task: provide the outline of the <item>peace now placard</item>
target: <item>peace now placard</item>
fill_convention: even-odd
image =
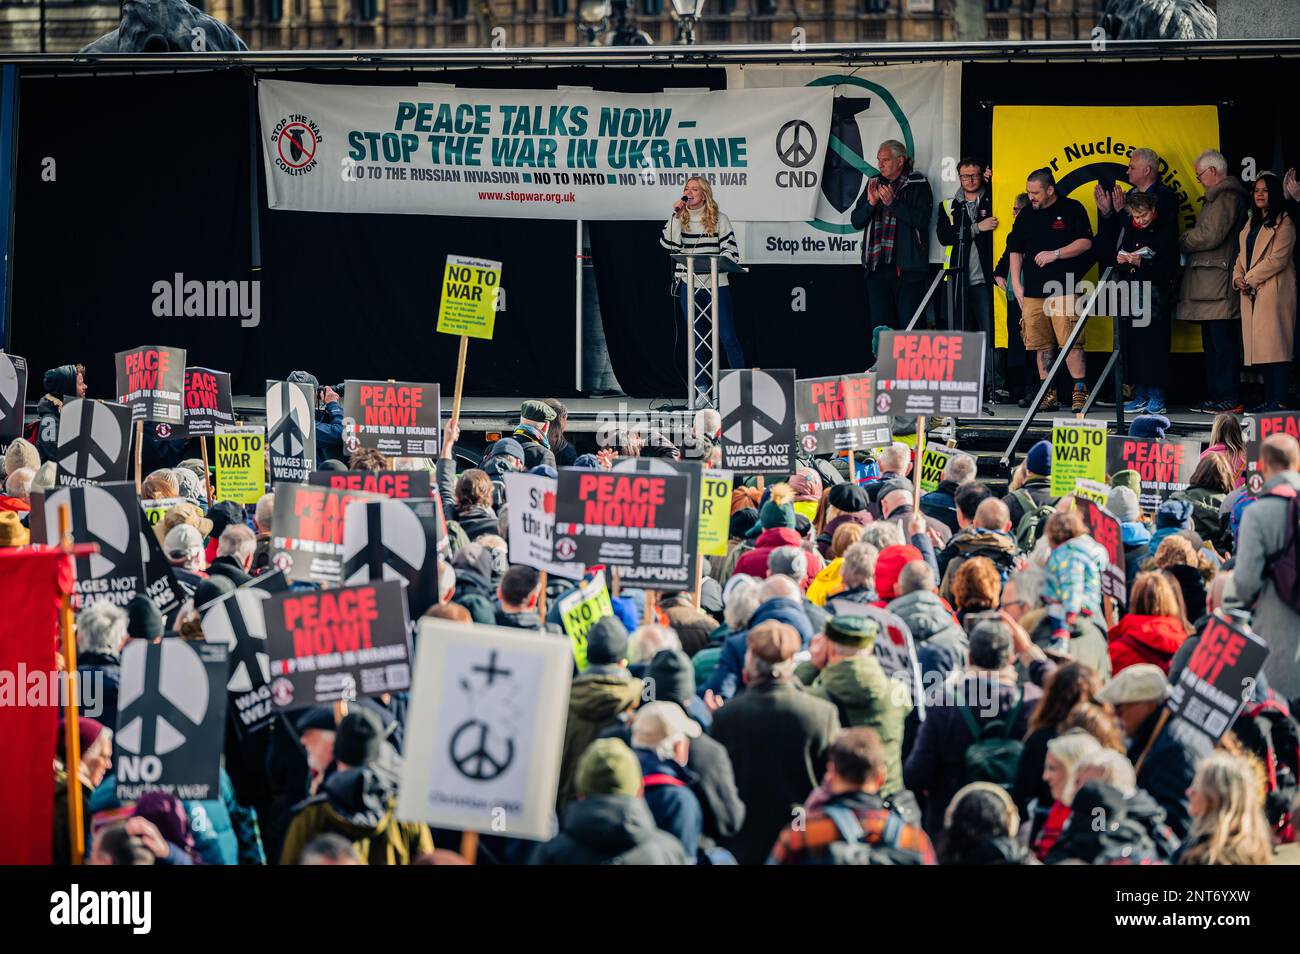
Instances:
[[[180,426],[183,421],[183,408],[186,353],[184,349],[154,346],[144,346],[115,354],[118,401],[131,408],[133,421],[149,421]]]
[[[981,332],[883,331],[880,336],[876,369],[876,413],[900,416],[977,415],[981,408],[985,355],[985,335]]]

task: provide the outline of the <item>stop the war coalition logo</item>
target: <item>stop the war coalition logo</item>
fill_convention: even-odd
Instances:
[[[311,172],[318,167],[317,151],[325,139],[319,126],[308,115],[295,113],[282,117],[273,128],[271,136],[275,166],[283,173],[290,176],[302,176]]]

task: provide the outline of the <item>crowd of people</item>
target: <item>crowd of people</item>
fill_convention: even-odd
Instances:
[[[707,558],[699,590],[648,595],[625,585],[585,635],[585,659],[574,664],[555,801],[555,836],[542,844],[488,831],[479,840],[478,862],[549,864],[977,864],[1098,863],[1267,864],[1291,859],[1300,770],[1292,703],[1300,700],[1300,605],[1274,574],[1289,561],[1294,575],[1300,444],[1283,434],[1265,439],[1256,464],[1264,489],[1247,491],[1244,441],[1234,415],[1221,414],[1192,486],[1144,514],[1136,472],[1111,474],[1106,506],[1120,524],[1127,579],[1123,600],[1102,597],[1109,552],[1089,535],[1074,497],[1052,496],[1050,442],[1034,444],[1003,495],[980,480],[970,455],[951,454],[936,492],[914,497],[915,449],[898,442],[873,454],[867,478],[850,480],[810,459],[782,479],[736,481],[731,494],[727,554]],[[210,498],[202,460],[185,458],[185,440],[163,440],[147,425],[142,497],[172,502],[153,529],[186,599],[166,616],[143,594],[123,607],[104,601],[86,604],[75,621],[79,673],[104,688],[99,715],[78,720],[87,860],[98,864],[459,864],[459,835],[397,817],[396,794],[409,705],[405,692],[359,698],[342,717],[330,707],[282,711],[260,732],[240,733],[230,712],[217,797],[193,802],[157,791],[119,806],[112,764],[122,649],[129,640],[203,639],[202,608],[269,569],[275,516],[273,492],[250,506]],[[663,434],[620,434],[614,446],[583,454],[565,434],[566,410],[558,400],[525,400],[515,432],[491,444],[479,467],[457,468],[458,423],[448,422],[437,461],[344,450],[337,394],[319,388],[318,469],[429,470],[445,519],[447,550],[437,561],[438,601],[426,615],[467,626],[501,626],[567,640],[556,603],[575,584],[511,562],[505,474],[527,472],[555,478],[558,467],[609,469],[619,456],[683,457]],[[1270,649],[1238,720],[1217,740],[1171,717],[1166,704],[1210,617],[1252,627]],[[54,431],[9,445],[0,508],[0,546],[28,546],[31,494],[52,487]],[[61,733],[53,760],[56,783],[54,859],[66,864],[74,843],[66,823],[67,769]],[[721,420],[711,409],[697,413],[689,455],[716,461]],[[86,389],[82,370],[70,365],[47,373],[45,407]]]
[[[1108,179],[1095,186],[1096,229],[1083,203],[1060,192],[1051,168],[1034,170],[1013,202],[1011,227],[1002,257],[994,262],[994,232],[1001,225],[993,212],[991,169],[981,158],[963,158],[958,164],[959,187],[935,212],[933,190],[902,142],[882,142],[876,157],[880,176],[871,180],[852,212],[853,227],[867,230],[862,247],[873,355],[881,328],[904,328],[920,305],[929,276],[929,223],[934,213],[936,233],[958,275],[957,327],[985,332],[992,348],[995,285],[1004,291],[1008,317],[1008,346],[991,349],[986,394],[996,403],[1011,403],[1021,389],[1020,407],[1029,407],[1064,346],[1071,344],[1064,365],[1041,399],[1041,411],[1082,410],[1089,398],[1082,336],[1068,341],[1089,296],[1084,278],[1095,265],[1106,272],[1113,293],[1101,295],[1089,314],[1108,314],[1119,321],[1124,408],[1131,413],[1165,414],[1171,365],[1172,318],[1199,325],[1205,360],[1205,398],[1192,407],[1202,413],[1243,412],[1243,368],[1262,391],[1251,412],[1277,411],[1287,405],[1297,308],[1295,215],[1300,208],[1300,181],[1292,169],[1283,176],[1263,171],[1249,184],[1231,174],[1223,153],[1208,148],[1195,159],[1193,171],[1204,195],[1194,225],[1179,234],[1179,198],[1166,182],[1175,176],[1152,147],[1129,150],[1125,189]],[[1011,369],[1030,352],[1037,368],[1015,389]],[[1068,401],[1057,395],[1062,386],[1070,389]]]

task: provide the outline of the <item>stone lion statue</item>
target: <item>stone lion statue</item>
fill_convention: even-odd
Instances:
[[[82,48],[82,53],[153,53],[170,52],[243,51],[249,49],[243,40],[225,24],[202,12],[183,0],[126,0],[122,5],[122,19],[118,28]]]
[[[1217,15],[1200,0],[1108,0],[1104,8],[1099,25],[1110,39],[1127,40],[1180,40],[1217,38]]]

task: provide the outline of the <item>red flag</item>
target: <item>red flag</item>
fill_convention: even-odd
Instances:
[[[26,706],[26,679],[19,681],[20,672],[49,680],[46,687],[58,684],[48,675],[56,671],[55,651],[58,640],[58,613],[62,596],[72,591],[74,576],[72,558],[55,548],[0,549],[0,647],[0,679],[11,680],[13,697],[0,703],[0,765],[4,766],[5,784],[0,787],[0,864],[47,865],[51,863],[54,792],[53,760],[55,756],[60,694],[44,693],[46,705]]]

